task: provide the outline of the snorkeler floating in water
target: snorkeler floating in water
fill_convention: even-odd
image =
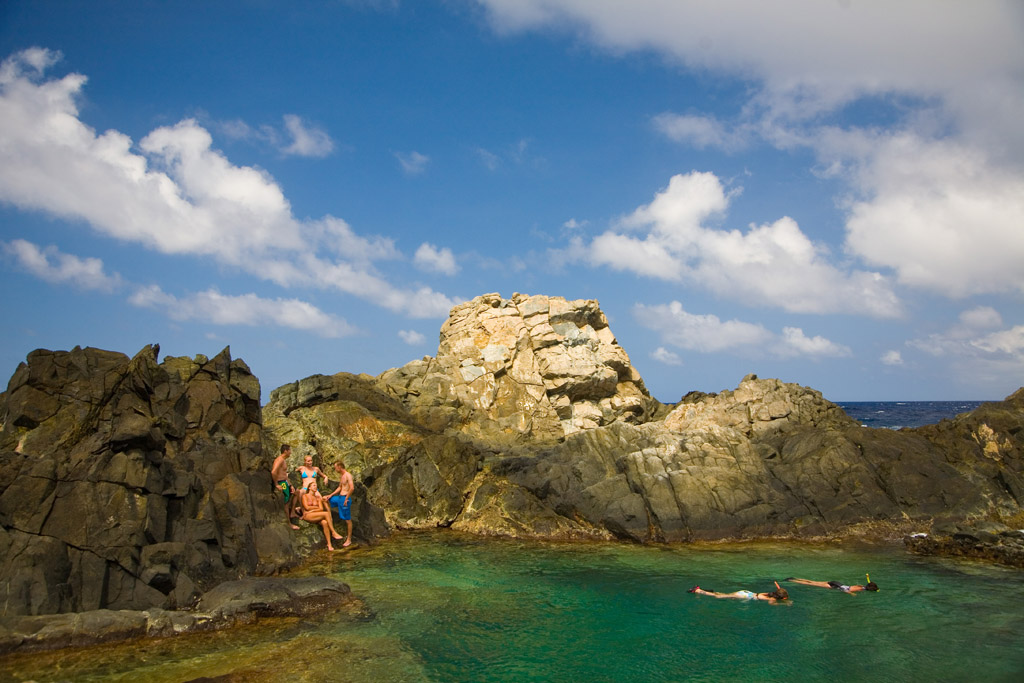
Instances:
[[[799,578],[789,577],[783,580],[800,584],[826,588],[838,590],[845,593],[854,593],[864,591],[878,592],[879,588],[876,583],[872,582],[869,574],[866,574],[867,581],[865,585],[846,585],[836,581],[817,581]]]
[[[775,581],[776,590],[771,592],[757,593],[747,590],[741,590],[730,593],[722,593],[710,590],[703,589],[698,586],[695,586],[687,592],[703,595],[709,595],[718,598],[730,598],[746,600],[758,600],[767,601],[771,604],[778,604],[788,601],[788,592]]]

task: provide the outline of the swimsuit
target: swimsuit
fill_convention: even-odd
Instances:
[[[284,500],[286,503],[290,501],[291,497],[292,490],[290,484],[288,480],[281,480],[277,482],[278,488],[283,492],[284,496]]]
[[[847,585],[844,585],[836,581],[829,581],[828,583],[830,588],[839,590],[847,593],[851,592],[851,587]]]
[[[740,590],[735,593],[745,599],[749,600],[753,600],[757,598],[757,594],[751,591],[747,590]]]
[[[342,521],[347,521],[351,520],[351,513],[350,509],[351,497],[350,495],[345,496],[339,495],[330,496],[329,502],[331,506],[337,509],[339,517]]]

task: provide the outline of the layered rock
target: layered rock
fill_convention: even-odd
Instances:
[[[0,401],[0,600],[3,615],[42,614],[100,609],[174,608],[192,604],[203,591],[228,578],[277,570],[294,559],[282,510],[274,495],[263,448],[259,383],[242,360],[232,360],[227,349],[214,358],[169,358],[158,364],[158,347],[147,346],[134,357],[86,347],[67,352],[33,351],[17,369]]]
[[[639,425],[618,424],[574,435],[537,457],[506,459],[496,471],[537,498],[541,504],[582,525],[630,539],[678,541],[745,537],[826,535],[843,533],[866,523],[883,521],[927,525],[936,519],[961,519],[993,512],[1010,513],[1020,510],[1024,470],[1024,409],[1020,392],[1002,404],[988,404],[976,413],[921,430],[877,430],[862,428],[813,390],[749,376],[735,391],[716,396],[702,396],[681,404],[663,421]]]
[[[487,294],[454,307],[441,329],[438,354],[381,374],[377,382],[388,394],[400,400],[420,424],[433,431],[456,430],[478,442],[496,447],[554,442],[567,435],[621,421],[642,423],[653,416],[661,405],[648,394],[642,380],[613,335],[596,301],[516,294],[507,300],[496,294]]]

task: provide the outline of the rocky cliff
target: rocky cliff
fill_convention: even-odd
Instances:
[[[273,490],[268,468],[281,442],[293,445],[292,469],[308,454],[327,474],[342,459],[357,481],[353,509],[356,539],[373,540],[397,529],[449,527],[483,535],[673,541],[732,538],[837,536],[869,528],[892,534],[979,521],[1001,530],[1024,516],[1024,391],[938,425],[902,431],[864,429],[812,389],[748,374],[735,389],[717,394],[690,393],[672,407],[651,398],[595,302],[489,294],[455,307],[441,331],[438,353],[379,375],[317,375],[277,388],[261,411],[259,385],[243,362],[224,352],[215,358],[157,358],[157,349],[149,346],[134,357],[93,349],[31,353],[0,398],[0,588],[5,615],[191,605],[207,589],[229,578],[275,571],[323,542],[316,528],[291,532]]]
[[[100,609],[174,608],[191,605],[207,589],[227,579],[275,570],[294,559],[281,505],[275,499],[261,442],[262,430],[259,383],[242,360],[232,360],[227,349],[215,358],[170,358],[157,362],[158,347],[146,347],[133,357],[86,347],[67,352],[35,351],[17,368],[0,403],[0,615],[42,614]]]
[[[714,395],[691,393],[675,406],[663,406],[649,396],[595,302],[515,295],[508,301],[493,293],[457,306],[441,330],[438,353],[376,377],[347,375],[311,377],[275,391],[265,412],[268,440],[305,444],[325,464],[342,457],[365,487],[366,504],[394,528],[452,527],[476,533],[549,538],[620,538],[641,541],[836,535],[871,527],[889,533],[926,528],[934,520],[1013,517],[1024,499],[1024,393],[931,428],[898,431],[865,429],[812,389],[749,375],[733,390]]]

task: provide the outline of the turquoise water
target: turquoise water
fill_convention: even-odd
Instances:
[[[378,546],[330,555],[321,552],[302,572],[343,577],[374,613],[373,619],[331,618],[320,621],[289,620],[234,632],[58,654],[46,654],[0,662],[8,680],[186,680],[202,676],[228,676],[223,680],[459,681],[1020,681],[1024,675],[1024,572],[979,563],[914,557],[897,547],[887,548],[757,544],[694,547],[543,543],[487,539],[440,532],[399,535]],[[693,584],[722,591],[771,589],[773,580],[791,575],[862,583],[866,571],[883,588],[878,594],[847,595],[824,589],[787,584],[793,604],[781,606],[687,594]]]

